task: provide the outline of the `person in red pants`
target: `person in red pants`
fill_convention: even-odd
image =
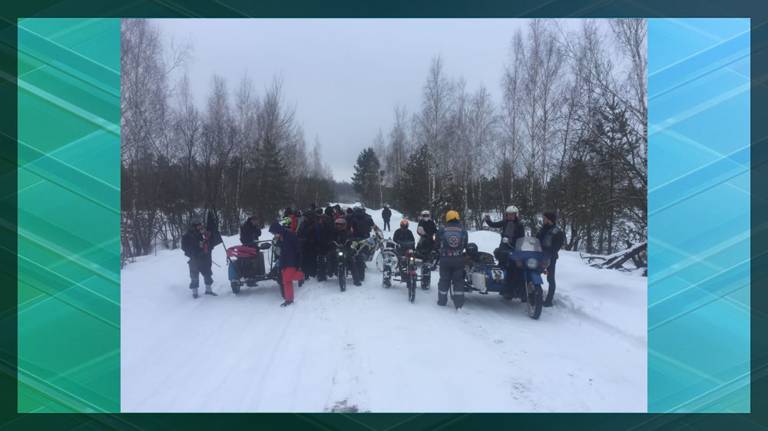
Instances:
[[[280,307],[285,307],[292,304],[294,300],[293,281],[304,280],[304,274],[298,269],[299,257],[299,245],[297,236],[293,231],[283,226],[279,223],[275,222],[270,227],[269,232],[273,234],[275,238],[280,244],[280,248],[279,267],[281,272],[282,282],[282,292],[284,300]]]

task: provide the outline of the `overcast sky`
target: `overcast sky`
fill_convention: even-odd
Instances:
[[[270,19],[156,19],[165,37],[173,40],[175,44],[190,43],[193,48],[192,57],[187,67],[196,101],[202,108],[209,92],[212,76],[217,73],[226,79],[231,93],[246,72],[259,90],[265,89],[276,75],[282,77],[285,100],[296,109],[296,118],[303,127],[309,150],[317,137],[323,146],[325,160],[331,168],[336,180],[350,180],[357,155],[361,149],[372,145],[379,128],[386,134],[392,123],[394,106],[403,105],[410,114],[420,109],[422,90],[432,57],[441,55],[447,75],[452,78],[464,77],[469,92],[484,84],[496,103],[500,100],[502,71],[507,59],[514,31],[528,22],[520,19]]]

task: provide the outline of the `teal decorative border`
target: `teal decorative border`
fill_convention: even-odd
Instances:
[[[455,2],[449,1],[437,7],[418,6],[402,7],[393,6],[371,9],[355,2],[347,2],[348,9],[320,6],[311,2],[301,2],[297,5],[280,7],[269,5],[260,6],[240,5],[234,10],[232,6],[221,4],[213,7],[205,2],[193,2],[183,5],[172,2],[137,2],[128,7],[119,9],[100,2],[50,2],[41,3],[39,12],[50,16],[126,15],[135,16],[201,16],[212,14],[223,16],[359,16],[465,16],[471,14],[477,16],[510,16],[535,14],[543,16],[589,15],[596,16],[677,14],[683,16],[698,14],[714,16],[746,16],[754,13],[757,19],[753,19],[752,68],[759,72],[752,74],[754,104],[752,115],[764,120],[766,102],[765,81],[766,49],[768,11],[752,2],[735,1],[722,4],[693,2],[671,3],[662,1],[636,2],[573,2],[547,3],[545,8],[539,3],[522,4],[502,3],[478,5],[469,10]],[[632,427],[636,429],[655,429],[661,425],[706,427],[715,430],[733,421],[722,417],[702,416],[578,415],[536,416],[522,415],[444,415],[361,415],[350,417],[343,415],[230,415],[223,416],[199,415],[189,416],[133,415],[128,417],[100,415],[90,416],[52,416],[50,421],[36,416],[20,416],[13,418],[18,426],[52,425],[63,421],[54,418],[70,418],[65,421],[71,426],[81,425],[92,426],[133,427],[149,429],[177,426],[191,427],[217,424],[221,426],[241,426],[256,421],[265,425],[300,425],[326,429],[331,428],[354,429],[379,429],[395,426],[399,428],[429,428],[452,429],[463,426],[480,426],[495,427],[507,425],[550,427],[560,424],[571,429],[595,429],[601,426],[605,429]],[[751,162],[753,166],[753,177],[760,173],[760,178],[765,179],[765,126],[755,121]],[[757,314],[753,322],[754,336],[752,353],[756,370],[765,370],[766,343],[762,341],[765,330],[765,314]],[[6,33],[10,27],[15,40],[16,33],[15,22],[17,16],[29,16],[39,11],[26,4],[7,8],[7,21],[0,25]],[[752,269],[754,282],[765,279],[765,271],[760,269],[759,262],[765,260],[766,243],[754,240],[752,245],[756,267]],[[5,118],[13,118],[17,107],[21,113],[21,104],[16,107],[16,94],[5,99]],[[733,420],[752,429],[759,427],[760,421],[759,417],[739,415]],[[757,289],[752,295],[753,311],[765,310],[766,296]],[[10,215],[4,207],[2,228],[4,232],[14,232],[15,215]],[[15,127],[8,127],[8,121],[2,121],[3,139],[12,145],[16,134]],[[752,387],[756,406],[760,400],[765,400],[765,385],[755,381]],[[669,325],[664,321],[673,315],[655,315],[653,310],[649,310],[649,323],[653,328],[654,322]],[[3,163],[14,163],[16,151],[3,150]],[[649,390],[653,391],[653,382],[657,377],[663,384],[663,371],[656,375],[654,370],[649,370],[650,385]],[[4,300],[4,311],[16,312],[12,307],[17,302],[12,297]],[[654,195],[649,202],[651,210],[651,241],[654,234]],[[14,352],[5,344],[3,350],[5,364],[14,365],[7,355]],[[15,85],[13,71],[8,71],[11,78],[5,77],[1,87],[6,90],[8,82]],[[653,349],[656,336],[662,333],[654,331],[649,334],[649,346]],[[15,48],[15,43],[4,34],[3,41],[5,47]],[[652,289],[649,298],[649,306],[662,298],[656,297]],[[764,237],[765,229],[752,232],[753,238]],[[3,240],[3,254],[15,242]],[[666,264],[651,257],[651,271],[660,264]],[[730,347],[718,344],[713,351],[717,353]],[[734,411],[743,411],[744,403],[736,402]],[[766,193],[754,188],[753,199]],[[736,392],[748,395],[749,389],[742,386]],[[758,200],[758,206],[752,208],[765,208],[765,199]],[[651,149],[650,158],[654,158],[653,149],[654,134],[651,134]],[[663,183],[649,184],[652,193]],[[708,214],[722,204],[716,203],[703,214]],[[652,53],[650,71],[659,70],[653,64],[654,58]],[[675,396],[674,389],[669,385],[667,395]],[[5,385],[6,396],[16,397]],[[8,65],[7,53],[2,53],[4,65]],[[763,371],[753,375],[753,380],[765,375]],[[6,319],[7,327],[14,327],[16,323]],[[693,411],[690,405],[678,409],[684,411]],[[650,282],[654,285],[657,280],[652,273]],[[19,329],[23,326],[22,317],[19,316]],[[25,186],[19,183],[19,188],[23,194]],[[668,406],[681,405],[673,400]],[[687,342],[692,341],[678,339],[673,342]],[[755,69],[756,64],[762,64],[762,69]],[[664,205],[655,208],[667,211]],[[19,59],[19,74],[21,74],[21,59]],[[760,211],[757,215],[765,216],[765,211]],[[649,85],[653,85],[654,77],[650,78]],[[42,411],[61,411],[56,408]],[[651,182],[655,173],[650,172]],[[15,57],[15,49],[9,52]],[[22,99],[21,89],[17,97]],[[710,123],[716,126],[718,119]],[[673,36],[667,43],[675,41]],[[50,393],[41,397],[54,396]],[[649,406],[655,409],[659,404]],[[658,412],[670,409],[660,408]],[[8,171],[3,165],[3,173]],[[699,221],[688,219],[690,223]],[[703,356],[711,354],[708,350]],[[749,65],[746,69],[749,77]],[[668,205],[674,199],[666,201]],[[659,349],[665,346],[655,346]]]
[[[648,321],[649,375],[648,388],[649,412],[750,412],[750,28],[750,19],[650,19],[648,29],[649,63],[649,271]]]
[[[120,19],[24,19],[18,25],[18,412],[118,412],[120,404],[120,249],[119,245],[120,165]]]

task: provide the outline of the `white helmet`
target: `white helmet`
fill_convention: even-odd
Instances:
[[[427,210],[423,210],[421,213],[421,217],[430,217],[430,212]]]
[[[511,205],[506,208],[505,213],[507,214],[516,213],[514,214],[518,213],[518,209],[516,206],[512,205]]]

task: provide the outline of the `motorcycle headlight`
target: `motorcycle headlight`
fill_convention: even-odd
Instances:
[[[526,266],[530,269],[536,269],[538,266],[538,260],[534,258],[528,258],[526,262]]]
[[[343,256],[343,252],[339,252],[338,255],[339,256]]]
[[[413,262],[415,261],[415,258],[414,257],[410,257],[410,261]]]

